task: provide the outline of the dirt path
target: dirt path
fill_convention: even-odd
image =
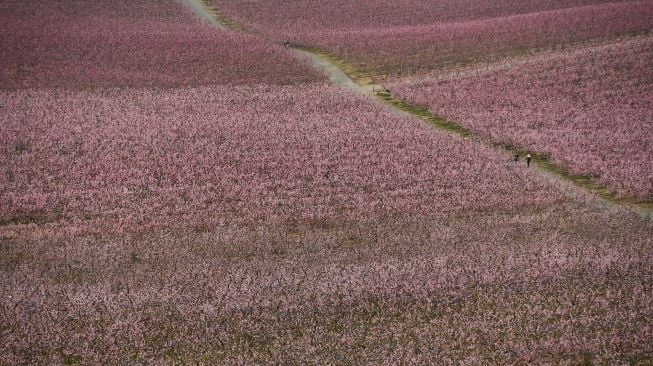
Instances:
[[[297,55],[307,59],[314,65],[327,73],[332,83],[375,98],[396,112],[411,115],[437,127],[465,137],[474,137],[478,142],[494,147],[509,158],[516,152],[491,141],[480,139],[472,132],[445,120],[407,102],[394,97],[380,85],[374,83],[371,76],[353,67],[342,60],[328,53],[304,48],[291,48]],[[534,166],[533,171],[560,188],[569,196],[575,199],[595,201],[598,206],[611,210],[629,210],[635,212],[642,218],[653,219],[653,204],[628,202],[614,197],[602,187],[596,187],[585,179],[568,174],[561,168],[537,155],[534,160]],[[187,4],[200,16],[214,25],[224,29],[236,30],[234,24],[227,24],[221,15],[205,0],[182,0]]]
[[[368,94],[368,91],[362,86],[355,82],[339,68],[334,64],[314,53],[306,50],[293,48],[293,51],[297,54],[309,60],[315,66],[327,72],[330,81],[335,85],[339,85],[364,94]]]
[[[613,200],[584,189],[576,184],[572,181],[561,177],[561,176],[542,167],[536,162],[535,166],[537,173],[553,184],[559,187],[567,196],[583,201],[592,201],[598,206],[608,210],[612,210],[621,211],[626,210],[631,211],[637,214],[643,219],[653,220],[653,208],[649,206],[642,206],[634,204],[629,204],[616,201]]]
[[[204,21],[210,24],[219,28],[227,30],[228,26],[218,19],[217,14],[207,2],[203,0],[179,0],[185,4],[197,15]]]

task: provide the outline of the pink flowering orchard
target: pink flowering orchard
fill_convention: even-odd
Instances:
[[[428,106],[433,112],[489,137],[496,141],[525,150],[533,150],[548,156],[575,174],[588,176],[622,196],[650,199],[653,195],[653,90],[651,82],[653,75],[653,39],[649,36],[612,44],[539,56],[512,63],[505,63],[437,75],[425,80],[392,83],[389,87],[396,95],[417,104]]]
[[[123,87],[168,87],[225,84],[236,85],[260,83],[291,84],[321,80],[323,76],[308,65],[293,58],[288,51],[251,36],[222,31],[192,20],[186,8],[169,0],[160,3],[155,7],[145,3],[120,0],[109,3],[87,4],[81,1],[53,1],[18,4],[11,2],[0,3],[0,28],[5,29],[0,36],[0,47],[3,51],[0,67],[0,84],[3,89],[66,87],[74,88]]]
[[[373,1],[351,2],[337,6],[330,2],[316,7],[329,9],[320,11],[288,1],[255,2],[213,0],[217,6],[256,31],[276,39],[288,39],[299,45],[329,51],[363,69],[383,77],[411,75],[483,61],[494,60],[541,50],[572,46],[582,42],[595,42],[626,35],[650,32],[653,27],[653,4],[649,1],[606,2],[602,1],[520,1],[428,1],[389,2]]]
[[[478,136],[460,137],[393,109],[370,97],[328,84],[326,73],[275,42],[288,30],[311,46],[321,47],[350,31],[359,58],[398,76],[404,72],[397,60],[381,64],[379,41],[361,34],[373,28],[395,35],[398,29],[429,28],[409,48],[447,37],[454,58],[488,28],[520,31],[530,21],[552,27],[540,38],[525,32],[550,47],[642,30],[649,3],[638,1],[607,2],[590,0],[530,1],[332,1],[215,2],[219,9],[253,33],[240,33],[209,27],[180,2],[48,0],[0,3],[0,301],[0,365],[365,365],[649,364],[653,359],[653,222],[619,204],[596,197],[482,143]],[[527,58],[390,83],[391,92],[460,122],[476,133],[559,156],[571,142],[580,146],[579,162],[632,196],[650,193],[648,161],[629,154],[637,148],[648,157],[650,108],[650,36]],[[503,58],[522,45],[508,33],[478,53],[484,58]],[[398,55],[412,30],[381,45],[388,55]],[[588,30],[567,20],[588,15]],[[429,70],[428,53],[413,64]],[[450,30],[462,24],[475,30],[464,34]],[[320,18],[307,11],[312,5],[319,9]],[[542,14],[558,14],[542,24]]]
[[[523,1],[515,0],[463,0],[459,1],[435,0],[407,0],[396,2],[381,0],[363,0],[359,1],[335,0],[327,2],[316,0],[303,0],[300,7],[297,2],[286,0],[264,0],[243,1],[211,0],[214,5],[223,13],[250,29],[263,33],[295,32],[303,27],[302,34],[312,31],[332,30],[337,31],[351,31],[365,28],[382,30],[387,28],[401,26],[415,26],[439,23],[446,23],[497,18],[507,16],[612,3],[623,3],[628,1],[596,0],[558,0],[554,1],[540,0]]]
[[[327,86],[281,87],[217,87],[192,89],[158,90],[106,90],[99,92],[30,91],[13,92],[3,97],[5,116],[2,135],[3,157],[1,216],[6,224],[0,231],[33,230],[26,223],[38,223],[42,229],[143,231],[152,228],[186,227],[262,221],[284,225],[293,220],[329,221],[339,216],[368,217],[430,212],[433,216],[461,209],[512,208],[539,202],[558,202],[562,198],[554,189],[516,165],[506,165],[507,156],[435,130],[415,120],[392,113],[363,97]]]

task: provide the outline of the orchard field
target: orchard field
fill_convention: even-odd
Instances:
[[[0,365],[374,365],[587,364],[646,365],[653,361],[653,223],[618,200],[623,197],[650,204],[653,181],[651,38],[653,4],[648,1],[425,1],[213,1],[216,10],[246,31],[238,32],[205,24],[184,2],[48,0],[37,2],[6,1],[0,4],[0,327]],[[465,127],[472,135],[461,137],[389,107],[372,97],[331,85],[327,73],[279,42],[286,39],[303,48],[325,50],[376,77],[394,95]],[[615,199],[605,200],[493,147],[486,140],[551,157],[556,164],[605,186]]]
[[[211,0],[222,12],[244,24],[246,28],[273,40],[287,39],[299,45],[326,50],[348,60],[358,67],[372,71],[382,76],[404,76],[483,61],[489,61],[541,50],[570,47],[586,42],[596,42],[625,35],[648,33],[653,25],[653,5],[648,1],[569,0],[556,1],[536,0],[529,1],[483,0],[448,1],[435,0],[385,1],[381,0],[347,1],[307,1],[305,6],[288,0],[251,1]]]
[[[437,74],[418,80],[394,82],[388,87],[398,96],[419,105],[425,105],[438,114],[508,145],[519,146],[523,150],[535,150],[550,157],[576,174],[594,177],[601,183],[621,195],[650,200],[653,196],[653,72],[653,38],[647,36],[635,38],[608,45],[594,46],[568,52],[559,52],[531,57],[526,59]]]

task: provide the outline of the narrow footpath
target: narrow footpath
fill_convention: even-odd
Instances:
[[[374,98],[381,102],[396,112],[411,115],[439,128],[464,137],[474,138],[474,140],[497,149],[508,157],[520,152],[486,139],[481,138],[472,132],[414,105],[393,96],[379,84],[375,84],[372,77],[348,64],[345,60],[340,59],[328,52],[301,47],[291,47],[292,51],[300,57],[307,59],[315,66],[325,71],[329,76],[331,83]],[[575,199],[594,200],[598,206],[608,209],[621,210],[625,209],[635,212],[642,218],[653,219],[653,203],[647,202],[636,202],[617,198],[604,187],[598,186],[584,178],[570,174],[564,169],[554,164],[546,158],[534,154],[534,171],[563,190],[567,195]],[[213,25],[226,30],[243,32],[242,28],[229,21],[206,0],[180,0],[186,4],[201,18]]]
[[[204,21],[213,26],[223,29],[227,30],[229,29],[223,22],[219,20],[218,14],[216,13],[215,9],[210,6],[206,1],[202,0],[182,0],[183,3],[190,7],[190,9]]]
[[[330,80],[332,84],[341,86],[364,94],[368,94],[368,91],[352,79],[334,64],[317,54],[304,49],[292,48],[295,53],[302,57],[309,59],[313,65],[327,72]]]

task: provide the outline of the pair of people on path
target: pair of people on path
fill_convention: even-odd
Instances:
[[[530,164],[532,159],[531,154],[527,154],[526,157],[527,168],[528,167],[530,167]],[[513,160],[516,162],[518,162],[520,157],[518,153],[515,153],[514,156]]]

